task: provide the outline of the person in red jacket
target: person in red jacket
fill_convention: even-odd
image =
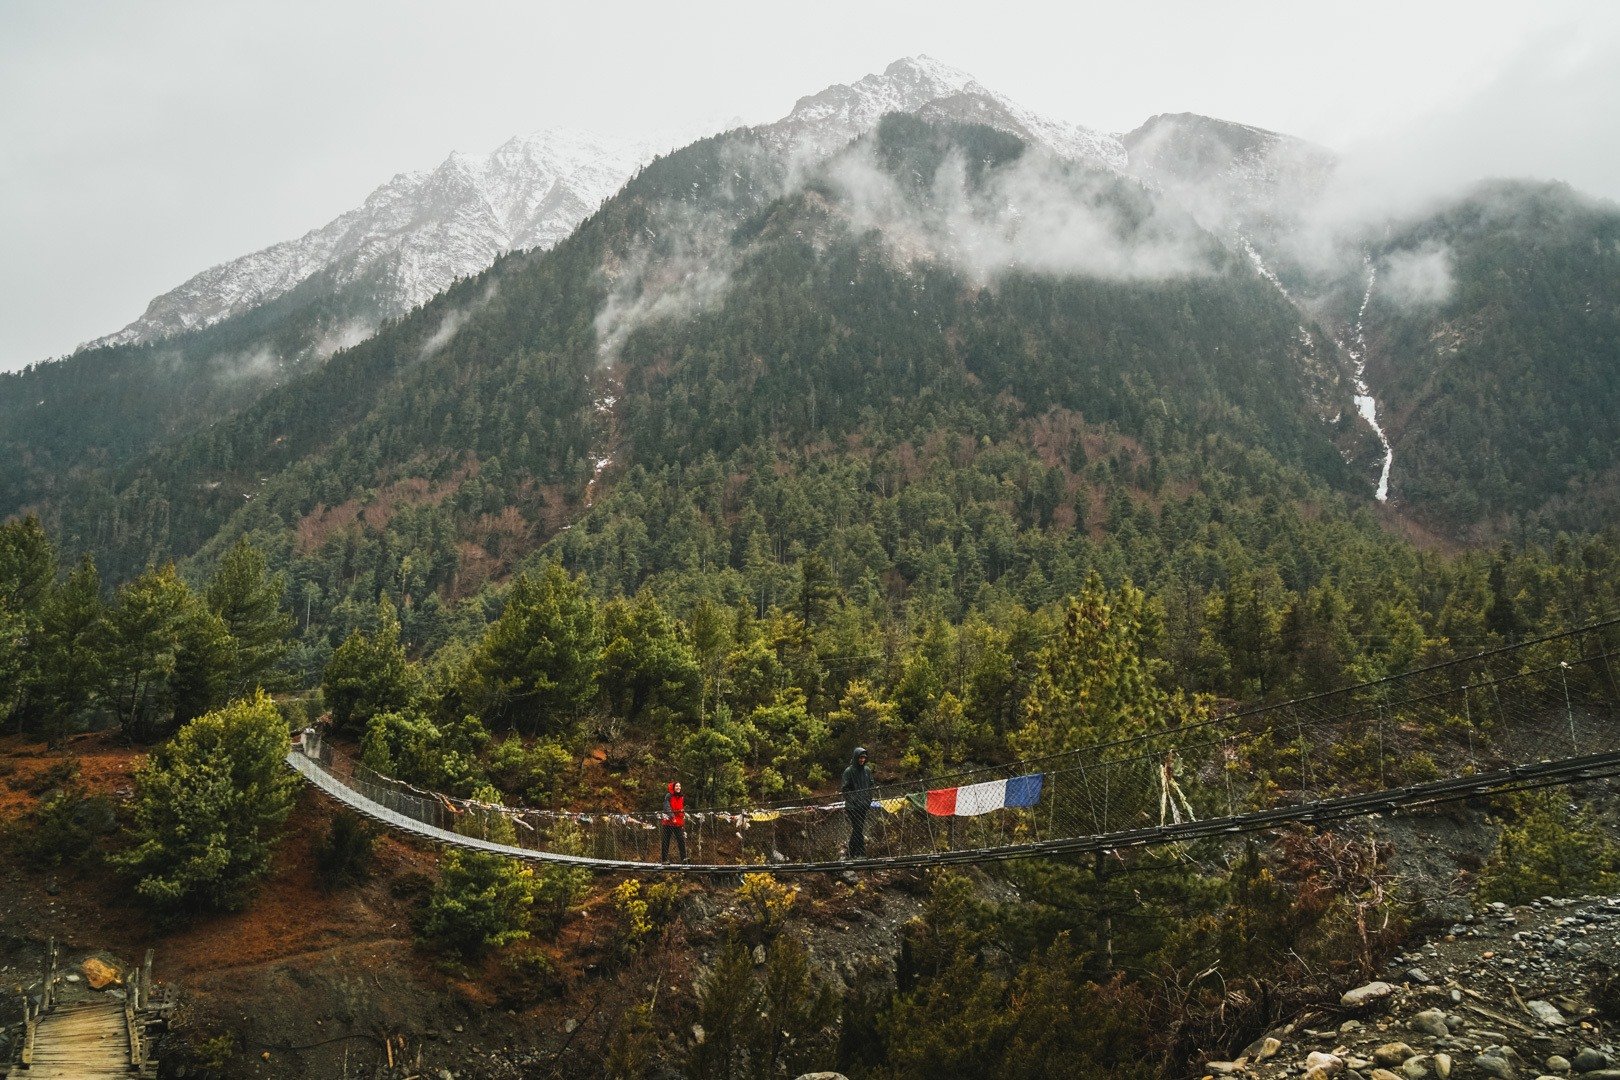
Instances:
[[[670,845],[672,837],[677,841],[681,863],[688,862],[684,834],[685,815],[684,808],[684,797],[680,783],[676,781],[668,783],[664,812],[662,818],[662,848],[661,861],[668,862]]]

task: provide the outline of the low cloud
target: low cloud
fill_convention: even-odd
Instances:
[[[1455,285],[1451,250],[1443,244],[1427,244],[1418,248],[1399,250],[1385,256],[1379,279],[1380,295],[1404,308],[1433,307],[1450,300]]]
[[[352,320],[330,328],[311,345],[310,352],[316,360],[326,360],[337,352],[353,347],[370,338],[376,331],[376,324],[363,320]]]
[[[900,258],[931,257],[945,260],[973,282],[983,284],[1014,271],[1133,281],[1156,281],[1207,274],[1213,269],[1208,238],[1190,217],[1136,196],[1112,177],[1075,168],[1033,149],[989,175],[981,186],[970,183],[967,162],[955,151],[939,167],[924,199],[913,198],[864,146],[837,160],[829,171],[833,184],[856,229],[877,229]]]
[[[424,359],[437,353],[453,339],[467,318],[467,312],[457,309],[449,312],[442,318],[439,324],[422,345],[420,355]]]
[[[438,325],[422,345],[420,352],[420,359],[427,359],[441,350],[452,341],[474,311],[493,300],[497,294],[497,285],[491,281],[480,297],[465,306],[448,311],[441,319]]]
[[[991,174],[982,186],[971,183],[967,161],[959,154],[948,155],[925,193],[907,192],[863,143],[813,168],[798,146],[778,155],[753,143],[726,146],[725,168],[736,187],[721,186],[716,202],[661,201],[645,233],[625,254],[610,257],[602,269],[609,289],[595,320],[601,362],[613,363],[631,333],[657,322],[686,318],[720,306],[740,270],[734,231],[741,217],[778,198],[798,193],[812,180],[830,185],[838,210],[858,233],[876,231],[896,260],[942,259],[974,283],[988,283],[1009,272],[1032,272],[1134,281],[1157,281],[1212,273],[1215,247],[1190,216],[1142,197],[1117,178],[1071,167],[1035,150]]]
[[[607,365],[616,360],[627,338],[638,329],[663,321],[685,319],[720,306],[732,284],[739,254],[732,235],[741,216],[801,187],[807,167],[801,152],[780,155],[753,141],[729,140],[720,147],[719,170],[723,182],[705,198],[702,208],[683,200],[667,199],[658,203],[644,231],[621,256],[610,256],[602,271],[608,294],[594,320],[600,361]]]
[[[272,349],[267,345],[239,353],[215,356],[211,360],[213,378],[220,384],[228,385],[251,381],[264,381],[274,378],[281,370],[281,357]]]

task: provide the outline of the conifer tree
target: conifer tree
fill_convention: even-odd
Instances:
[[[322,679],[323,697],[339,730],[363,734],[372,718],[382,713],[415,714],[425,703],[429,694],[425,677],[419,666],[409,660],[400,641],[400,624],[392,603],[385,597],[378,602],[378,629],[370,635],[356,629],[334,652]]]
[[[1091,573],[1080,595],[1070,600],[1062,633],[1037,654],[1035,679],[1024,704],[1024,724],[1013,736],[1014,748],[1024,757],[1070,750],[1176,726],[1195,717],[1201,707],[1178,691],[1170,694],[1161,684],[1165,665],[1152,654],[1160,621],[1141,590],[1126,582],[1116,590],[1106,589],[1099,574]]]
[[[203,593],[209,608],[221,617],[231,637],[232,655],[230,686],[232,694],[244,694],[257,685],[273,691],[287,684],[287,674],[278,669],[291,648],[290,636],[296,623],[294,617],[283,609],[284,579],[269,573],[264,555],[243,536],[225,553]]]
[[[143,574],[121,587],[101,626],[99,650],[103,658],[105,684],[109,699],[126,730],[143,735],[157,734],[171,723],[186,721],[221,703],[230,667],[230,637],[222,620],[179,578],[172,563]]]
[[[472,660],[475,688],[471,698],[479,703],[486,720],[544,732],[566,731],[595,696],[600,658],[596,608],[581,584],[554,561],[536,572],[520,574],[511,584],[502,613],[487,630]]]
[[[245,903],[251,883],[265,873],[279,832],[293,805],[297,778],[284,767],[289,733],[273,701],[261,692],[185,724],[171,741],[158,749],[137,774],[134,814],[134,845],[114,861],[137,875],[136,894],[170,914],[207,909],[232,910]]]

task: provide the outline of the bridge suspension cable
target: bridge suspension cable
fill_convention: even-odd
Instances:
[[[1183,842],[1281,827],[1293,822],[1320,823],[1483,794],[1620,776],[1620,619],[1309,697],[1235,709],[1200,723],[1012,763],[879,787],[863,812],[867,856],[846,858],[851,817],[837,794],[795,803],[688,810],[687,836],[692,863],[660,863],[657,813],[543,810],[483,804],[422,790],[348,762],[313,735],[289,752],[287,763],[323,792],[389,827],[448,845],[607,871],[731,874],[750,868],[797,872],[952,864]]]

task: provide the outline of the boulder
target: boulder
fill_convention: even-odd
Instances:
[[[122,981],[119,971],[111,965],[92,956],[83,962],[82,969],[85,981],[92,989],[101,990],[109,986],[116,985]]]
[[[1568,1073],[1571,1069],[1571,1061],[1559,1055],[1552,1055],[1545,1060],[1544,1067],[1548,1073]]]
[[[1321,1069],[1329,1076],[1343,1071],[1345,1063],[1343,1059],[1334,1054],[1318,1051],[1314,1051],[1307,1055],[1305,1064],[1307,1071]]]
[[[1435,1054],[1432,1060],[1436,1076],[1441,1080],[1449,1080],[1453,1065],[1453,1060],[1449,1054],[1443,1052]]]
[[[1498,1080],[1517,1080],[1517,1074],[1514,1068],[1504,1057],[1494,1054],[1479,1054],[1474,1059],[1474,1064],[1479,1071]]]
[[[1559,1009],[1549,1002],[1541,1000],[1530,1000],[1525,1003],[1526,1009],[1541,1023],[1550,1026],[1559,1027],[1566,1026],[1568,1022]]]
[[[1264,1061],[1276,1055],[1282,1045],[1280,1040],[1275,1037],[1268,1035],[1254,1041],[1244,1052],[1243,1057],[1256,1062]]]
[[[1450,1033],[1443,1010],[1436,1008],[1430,1008],[1422,1011],[1413,1016],[1408,1024],[1415,1031],[1438,1038],[1445,1037]]]
[[[1341,998],[1341,1006],[1348,1008],[1362,1008],[1387,997],[1395,992],[1396,987],[1384,981],[1374,981],[1346,992]]]
[[[1582,1048],[1572,1060],[1572,1068],[1579,1073],[1585,1073],[1608,1068],[1611,1064],[1607,1055],[1595,1049],[1589,1048]]]
[[[1391,1042],[1379,1046],[1373,1050],[1372,1055],[1374,1061],[1383,1068],[1394,1069],[1399,1067],[1416,1055],[1416,1051],[1409,1045],[1403,1042]]]
[[[1382,1068],[1377,1068],[1372,1070],[1369,1076],[1370,1080],[1404,1080],[1401,1074]]]

